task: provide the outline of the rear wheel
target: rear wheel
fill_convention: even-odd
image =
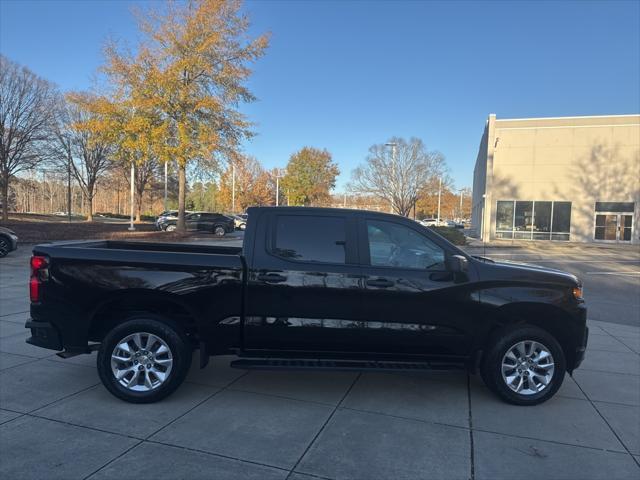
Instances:
[[[123,400],[134,403],[150,403],[160,400],[175,391],[183,381],[191,365],[191,350],[188,340],[180,327],[170,320],[152,315],[144,315],[130,318],[117,326],[106,335],[98,351],[97,365],[100,378],[105,387],[114,395]]]
[[[534,405],[542,403],[552,397],[560,387],[564,378],[566,366],[563,350],[555,338],[544,330],[531,326],[521,326],[494,336],[483,362],[481,373],[487,387],[507,402],[518,405]]]

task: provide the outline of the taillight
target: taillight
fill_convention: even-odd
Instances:
[[[31,277],[29,284],[30,300],[33,303],[38,303],[40,299],[40,280],[35,277]]]
[[[48,279],[48,261],[47,257],[34,255],[31,258],[30,264],[31,268],[31,274],[29,283],[30,301],[37,304],[40,300],[41,288],[42,281]]]

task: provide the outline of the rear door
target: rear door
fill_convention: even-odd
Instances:
[[[275,350],[288,353],[297,352],[349,352],[361,350],[357,325],[363,321],[361,298],[361,270],[358,264],[357,247],[357,222],[355,216],[333,212],[308,213],[304,210],[283,208],[261,215],[255,227],[255,248],[249,268],[245,323],[244,345],[247,350]]]
[[[373,351],[397,355],[464,355],[468,350],[471,339],[475,301],[470,292],[470,280],[467,273],[452,273],[447,267],[447,258],[452,252],[431,233],[411,220],[395,221],[389,217],[362,217],[360,224],[360,230],[364,285],[363,306],[368,325],[370,347]]]

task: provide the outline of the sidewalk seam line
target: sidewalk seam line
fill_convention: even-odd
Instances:
[[[325,421],[299,458],[294,465],[290,470],[285,480],[289,480],[291,476],[300,463],[317,439],[319,437],[351,391],[362,375],[362,372],[359,372],[350,385],[340,400],[335,406]]]

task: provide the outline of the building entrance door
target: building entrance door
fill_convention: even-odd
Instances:
[[[596,214],[595,223],[595,240],[611,242],[630,242],[632,235],[632,228],[633,216],[628,214],[609,213],[605,214]]]

